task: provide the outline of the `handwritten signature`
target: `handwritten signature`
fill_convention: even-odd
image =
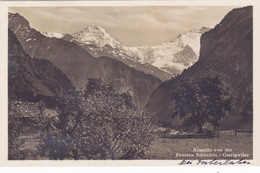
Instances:
[[[233,160],[218,160],[215,159],[211,160],[195,160],[197,161],[191,160],[183,160],[177,165],[213,165],[217,166],[228,165],[247,165],[251,164],[250,162],[243,159],[232,161]]]

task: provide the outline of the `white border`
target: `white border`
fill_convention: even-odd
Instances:
[[[1,122],[0,129],[0,166],[66,166],[172,166],[176,165],[181,161],[177,160],[150,160],[118,161],[112,161],[108,160],[104,161],[67,161],[69,160],[61,161],[8,161],[7,158],[7,113],[8,115],[7,106],[7,60],[8,54],[7,50],[8,7],[16,7],[29,6],[33,7],[40,6],[116,6],[242,6],[253,5],[253,14],[254,26],[253,35],[254,33],[253,41],[254,45],[253,50],[253,65],[254,71],[253,75],[254,111],[254,124],[253,157],[253,165],[260,165],[260,126],[258,125],[260,122],[260,111],[259,107],[260,99],[260,81],[258,75],[260,72],[260,58],[256,57],[260,55],[260,40],[259,25],[258,23],[260,15],[260,1],[230,0],[220,1],[214,0],[198,0],[196,1],[84,1],[86,2],[78,1],[8,1],[0,1],[0,77],[0,108],[1,112],[0,121]]]

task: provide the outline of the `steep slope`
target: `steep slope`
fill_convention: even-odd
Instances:
[[[160,80],[152,76],[136,70],[114,59],[108,58],[108,57],[99,59],[95,58],[84,49],[77,45],[77,44],[53,37],[46,37],[34,29],[30,28],[28,21],[18,14],[13,14],[9,13],[9,28],[14,32],[24,49],[31,57],[35,57],[41,59],[47,59],[58,67],[61,71],[65,73],[77,89],[84,88],[89,78],[100,78],[105,82],[114,84],[118,92],[124,92],[129,91],[132,95],[136,104],[141,107],[146,104],[151,94],[161,82]],[[146,87],[146,91],[142,89]]]
[[[87,74],[91,73],[91,68],[84,68],[86,63],[94,67],[96,62],[94,58],[84,50],[73,43],[69,43],[61,39],[56,38],[52,38],[46,37],[39,32],[29,26],[29,22],[24,18],[18,14],[13,14],[9,13],[9,28],[14,32],[26,53],[28,53],[32,58],[35,57],[39,59],[46,59],[50,61],[56,65],[59,69],[65,73],[72,82],[76,88],[84,87],[84,79],[82,70],[85,70]],[[74,68],[76,66],[79,68]],[[80,78],[83,80],[81,82]]]
[[[243,8],[235,9],[228,13],[220,23],[213,29],[201,36],[201,48],[199,60],[191,67],[185,71],[179,76],[169,81],[162,83],[152,95],[146,107],[147,113],[155,115],[164,123],[172,125],[176,123],[177,119],[175,115],[175,100],[173,94],[181,84],[181,81],[190,81],[204,76],[205,77],[214,75],[218,75],[222,77],[225,84],[234,91],[233,97],[234,109],[228,116],[221,121],[222,125],[228,122],[227,126],[236,128],[240,127],[239,122],[246,123],[243,122],[245,110],[248,104],[248,99],[252,93],[252,46],[253,48],[252,39],[252,7],[247,7]],[[252,109],[250,115],[252,120]]]
[[[54,65],[47,60],[41,59],[32,59],[29,55],[24,52],[22,47],[13,32],[9,31],[8,36],[8,49],[9,53],[8,56],[8,95],[9,99],[24,101],[36,101],[40,99],[46,101],[46,99],[54,97],[65,97],[69,95],[69,92],[75,90],[71,83],[65,75]]]

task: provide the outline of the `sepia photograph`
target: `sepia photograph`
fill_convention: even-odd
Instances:
[[[179,164],[190,165],[194,159],[197,165],[248,164],[253,158],[253,6],[175,6],[32,6],[22,6],[8,7],[8,58],[8,160],[181,160]]]

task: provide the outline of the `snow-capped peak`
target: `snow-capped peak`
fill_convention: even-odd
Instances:
[[[183,46],[186,46],[187,45],[191,47],[197,56],[199,56],[200,46],[200,38],[203,33],[209,30],[210,30],[210,28],[204,27],[200,28],[202,29],[196,30],[192,30],[183,34],[179,35],[177,38],[177,40],[183,44]],[[176,41],[175,39],[174,41]]]
[[[55,33],[42,32],[40,32],[45,36],[47,37],[51,37],[62,38],[64,35],[65,34]]]
[[[100,48],[101,48],[107,44],[108,45],[114,48],[118,48],[122,46],[122,44],[117,40],[112,37],[106,30],[99,26],[93,25],[89,25],[82,30],[71,34],[73,37],[74,41],[76,41],[80,43],[89,44],[94,44]]]
[[[91,32],[96,32],[97,33],[98,32],[102,34],[106,34],[107,33],[104,28],[101,27],[96,25],[90,24],[92,25],[89,25],[82,30],[80,31]]]

